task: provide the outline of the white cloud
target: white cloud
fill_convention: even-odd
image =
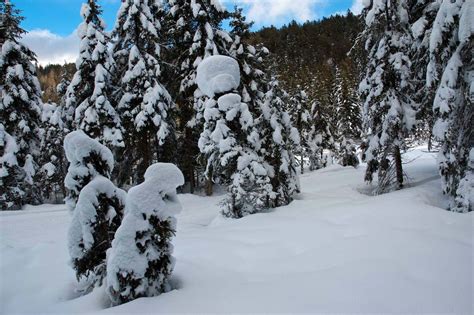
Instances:
[[[312,20],[316,18],[316,6],[328,1],[326,0],[228,0],[222,2],[233,3],[239,5],[244,6],[247,17],[258,25],[281,24],[285,23],[292,19],[300,22],[304,22],[308,20]]]
[[[75,62],[79,51],[79,44],[80,42],[76,31],[69,35],[64,37],[53,33],[45,29],[36,29],[29,32],[23,36],[22,41],[27,46],[36,53],[39,64],[44,65],[53,63],[57,64],[61,64],[65,62]]]

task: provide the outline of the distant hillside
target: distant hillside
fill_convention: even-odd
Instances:
[[[56,90],[57,86],[61,80],[61,76],[64,71],[66,71],[67,78],[71,79],[75,71],[75,65],[71,63],[70,64],[60,65],[48,65],[44,67],[38,65],[37,71],[38,77],[43,93],[43,102],[59,102],[59,97]]]
[[[293,22],[279,29],[273,27],[265,28],[255,33],[252,42],[257,43],[263,43],[274,55],[274,62],[281,81],[288,90],[294,89],[299,85],[307,89],[312,97],[324,102],[321,92],[329,89],[334,79],[336,65],[340,68],[342,74],[356,85],[359,80],[359,75],[363,62],[363,54],[358,50],[359,56],[357,61],[354,56],[347,56],[358,34],[362,31],[363,27],[359,17],[349,12],[345,16],[337,15],[317,21],[300,24]]]

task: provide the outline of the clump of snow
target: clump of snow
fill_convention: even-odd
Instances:
[[[114,160],[112,152],[108,148],[101,144],[96,140],[89,137],[81,130],[77,130],[70,133],[65,137],[64,146],[66,157],[70,164],[68,170],[65,180],[65,186],[69,191],[69,195],[65,200],[71,211],[74,209],[77,199],[82,188],[97,175],[101,175],[108,177],[114,166]]]
[[[176,229],[176,221],[175,216],[182,210],[176,194],[176,188],[184,184],[184,178],[181,172],[175,165],[166,163],[158,163],[149,167],[145,173],[145,181],[141,184],[130,189],[127,199],[124,219],[113,240],[112,247],[109,253],[107,264],[107,292],[113,304],[121,304],[142,297],[157,295],[170,289],[168,279],[174,267],[173,248],[171,241]]]
[[[216,94],[232,91],[238,87],[240,83],[240,68],[238,62],[231,57],[218,55],[214,56],[211,56],[203,60],[199,65],[197,69],[197,83],[200,90],[209,97],[212,97]]]

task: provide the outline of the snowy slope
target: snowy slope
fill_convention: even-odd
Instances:
[[[450,213],[440,208],[443,204],[434,155],[415,150],[405,156],[406,160],[416,159],[405,167],[410,177],[409,187],[404,190],[376,197],[360,194],[368,188],[361,182],[364,170],[334,166],[301,176],[302,194],[289,206],[277,209],[271,213],[252,215],[239,220],[225,219],[219,216],[217,204],[221,198],[180,195],[184,210],[178,217],[178,232],[174,243],[177,262],[173,280],[176,290],[158,297],[142,299],[108,310],[105,295],[100,289],[85,297],[75,298],[74,289],[75,279],[71,268],[67,265],[66,232],[70,217],[64,206],[31,207],[26,212],[0,212],[0,313],[57,313],[80,312],[97,313],[197,313],[250,312],[369,313],[392,312],[469,314],[473,312],[473,245],[474,215]]]

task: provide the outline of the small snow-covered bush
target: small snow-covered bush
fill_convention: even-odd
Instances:
[[[140,297],[154,296],[170,290],[169,277],[174,267],[174,260],[172,256],[173,248],[171,241],[176,229],[176,222],[175,215],[180,212],[181,207],[176,194],[176,188],[184,184],[184,178],[181,172],[175,165],[167,163],[158,163],[149,167],[144,175],[145,181],[141,184],[130,189],[128,193],[124,219],[113,240],[107,263],[107,292],[114,305],[125,303]]]
[[[65,137],[64,146],[66,157],[70,164],[68,170],[64,183],[67,191],[66,203],[71,211],[74,211],[81,190],[96,176],[101,175],[108,178],[114,167],[114,161],[112,153],[109,149],[95,140],[89,137],[82,131],[78,130],[70,133]]]
[[[126,192],[116,187],[109,179],[99,175],[96,177],[81,190],[74,212],[68,235],[68,247],[71,258],[72,265],[76,272],[76,276],[81,285],[80,291],[88,292],[96,286],[100,286],[105,276],[105,272],[106,252],[110,247],[116,231],[122,220],[126,197]]]
[[[343,166],[350,166],[357,167],[359,164],[359,160],[357,154],[357,149],[355,143],[351,139],[343,138],[340,144],[340,146],[338,152],[338,162]]]

